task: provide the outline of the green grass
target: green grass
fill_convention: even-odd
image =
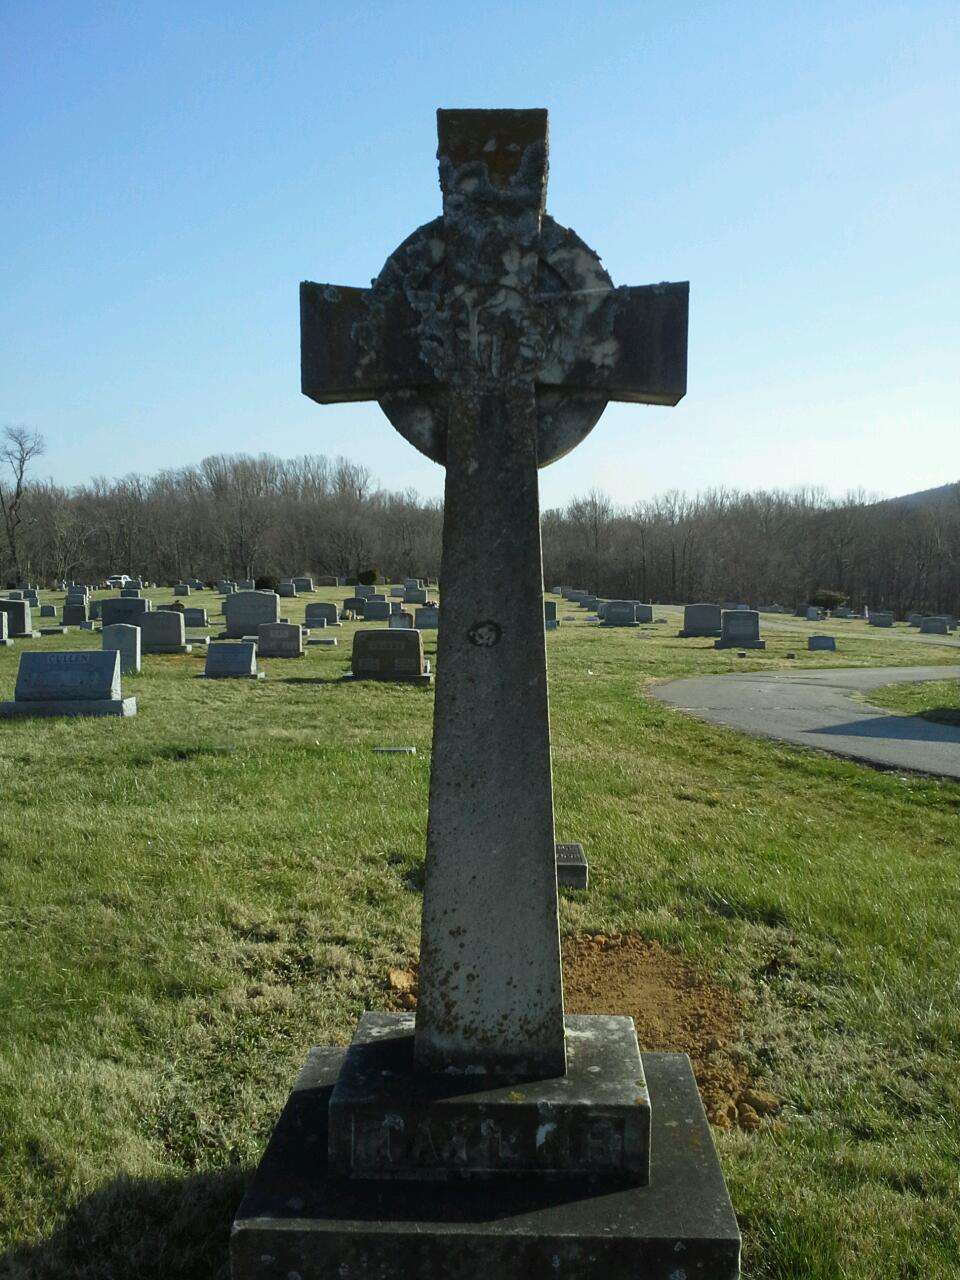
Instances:
[[[893,685],[870,692],[868,700],[874,704],[902,714],[917,715],[935,722],[960,725],[960,680],[953,679],[904,685]]]
[[[417,949],[433,694],[422,688],[343,683],[354,624],[344,625],[338,649],[312,648],[302,661],[266,661],[264,682],[198,681],[203,657],[145,657],[143,674],[123,680],[140,705],[134,720],[0,721],[0,1277],[179,1280],[225,1275],[229,1221],[309,1044],[347,1041],[362,1009],[383,1006],[388,967],[409,962]],[[815,626],[782,618],[767,631],[768,650],[745,657],[675,637],[678,612],[658,609],[670,625],[602,632],[579,621],[548,635],[558,839],[583,841],[591,863],[590,892],[563,896],[564,932],[635,930],[684,955],[739,994],[746,1011],[736,1052],[786,1105],[778,1124],[716,1137],[745,1240],[745,1273],[756,1280],[960,1276],[956,1173],[960,1149],[957,985],[960,786],[900,776],[750,738],[688,718],[645,697],[650,680],[690,673],[803,666],[951,663],[957,651],[848,624],[835,654],[809,654],[803,645]],[[97,647],[97,635],[76,633],[27,643],[31,648]],[[20,646],[0,651],[0,697],[11,697]],[[374,745],[417,745],[416,757],[373,754]],[[288,617],[302,617],[300,601],[282,603]]]

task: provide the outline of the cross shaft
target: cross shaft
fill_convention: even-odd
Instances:
[[[303,389],[319,402],[376,398],[406,437],[446,466],[441,613],[416,1040],[416,1062],[423,1071],[463,1071],[507,1079],[563,1075],[565,1058],[543,607],[537,470],[586,435],[609,398],[675,404],[685,391],[687,285],[615,290],[592,251],[544,216],[547,163],[547,120],[545,111],[440,111],[438,120],[443,217],[407,240],[369,291],[301,286]]]

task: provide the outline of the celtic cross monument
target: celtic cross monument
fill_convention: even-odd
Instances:
[[[417,1015],[366,1013],[348,1051],[313,1049],[234,1227],[234,1276],[373,1278],[519,1275],[546,1280],[677,1274],[680,1263],[710,1263],[691,1275],[724,1279],[738,1275],[739,1237],[686,1058],[640,1054],[629,1017],[563,1015],[537,472],[584,440],[610,400],[675,406],[686,390],[687,284],[615,288],[597,256],[577,235],[546,216],[547,114],[544,110],[450,110],[437,113],[443,215],[415,232],[393,253],[369,290],[308,283],[301,286],[302,390],[320,404],[376,399],[400,434],[446,470],[437,676]],[[697,1207],[676,1203],[685,1178]]]

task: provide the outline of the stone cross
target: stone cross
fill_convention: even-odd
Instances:
[[[301,285],[302,390],[320,404],[376,399],[399,431],[422,452],[446,467],[441,612],[415,1056],[418,1070],[474,1072],[502,1080],[564,1075],[565,1053],[546,666],[537,470],[572,449],[592,429],[609,400],[674,406],[686,389],[687,283],[615,289],[595,252],[544,213],[547,172],[547,113],[542,110],[440,110],[438,124],[443,216],[417,230],[393,253],[370,289]]]

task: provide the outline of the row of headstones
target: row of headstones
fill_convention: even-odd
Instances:
[[[602,625],[613,627],[630,627],[653,622],[653,605],[634,600],[604,600],[584,590],[561,586],[554,589],[554,594],[559,595],[570,604],[574,604],[590,613],[596,614]],[[555,602],[544,601],[545,626],[550,631],[559,625]]]
[[[0,703],[0,717],[101,716],[134,716],[137,712],[136,698],[122,696],[121,674],[140,671],[141,627],[115,623],[104,630],[102,651],[56,652],[28,652],[21,656],[13,701]],[[354,637],[351,678],[431,684],[430,662],[425,659],[421,632],[412,629],[400,631],[360,632]],[[260,624],[256,639],[212,642],[207,650],[204,678],[263,678],[257,667],[257,657],[303,657],[303,628],[296,624]]]

